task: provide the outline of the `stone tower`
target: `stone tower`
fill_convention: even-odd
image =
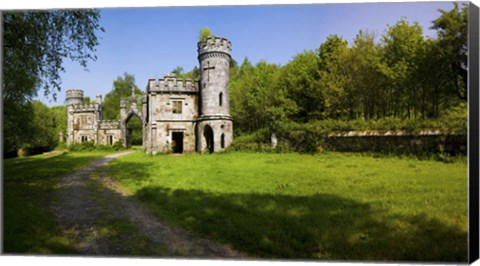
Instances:
[[[66,93],[67,116],[67,144],[69,144],[73,143],[74,139],[74,109],[75,105],[83,105],[83,100],[84,94],[82,90],[77,90],[73,89],[71,90],[67,90]]]
[[[201,70],[199,100],[199,114],[197,126],[197,151],[202,152],[208,151],[213,152],[222,151],[231,145],[233,137],[233,131],[232,118],[229,113],[229,90],[228,86],[229,80],[229,64],[231,57],[231,42],[225,38],[215,37],[210,37],[204,42],[198,42],[198,58]]]

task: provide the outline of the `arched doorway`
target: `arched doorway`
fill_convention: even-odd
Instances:
[[[212,153],[214,152],[214,134],[212,128],[208,125],[207,124],[204,128],[204,133],[203,133],[207,146],[207,148],[211,154]]]
[[[143,123],[139,114],[136,113],[131,111],[125,120],[125,147],[127,148],[131,148],[135,146],[142,146],[143,144]]]

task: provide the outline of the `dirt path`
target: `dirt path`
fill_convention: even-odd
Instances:
[[[231,248],[208,240],[195,237],[185,231],[170,227],[163,221],[152,214],[137,201],[129,196],[114,182],[107,175],[107,163],[118,157],[132,152],[123,152],[97,159],[88,166],[73,174],[62,178],[59,184],[58,199],[54,207],[54,212],[58,223],[67,237],[72,240],[76,249],[82,254],[89,255],[101,255],[106,256],[113,255],[150,256],[178,256],[194,258],[246,258],[246,254],[235,251]]]

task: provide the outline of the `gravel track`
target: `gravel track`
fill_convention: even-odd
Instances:
[[[138,234],[117,236],[123,241],[137,237],[147,237],[153,250],[157,246],[167,247],[168,256],[179,256],[191,258],[247,258],[246,254],[235,251],[231,247],[214,242],[210,240],[193,236],[189,233],[180,229],[171,227],[159,218],[155,216],[127,193],[107,175],[107,163],[116,158],[131,153],[131,151],[114,154],[95,160],[87,166],[71,175],[63,177],[59,182],[58,197],[53,209],[57,221],[66,236],[71,239],[79,253],[84,255],[105,256],[124,254],[119,251],[114,239],[107,238],[100,233],[98,225],[101,220],[107,217],[123,220],[135,226],[137,230],[129,231],[125,234]],[[134,254],[142,256],[151,257],[156,254]]]

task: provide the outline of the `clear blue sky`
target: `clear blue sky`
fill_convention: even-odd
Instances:
[[[360,29],[366,29],[376,32],[378,41],[387,28],[387,24],[393,25],[404,16],[410,22],[417,21],[423,26],[425,35],[435,36],[435,32],[428,29],[431,25],[431,21],[439,16],[438,8],[449,10],[454,6],[451,2],[406,2],[402,3],[369,3],[257,6],[209,7],[115,8],[101,9],[101,24],[105,29],[105,33],[99,33],[100,41],[97,52],[98,61],[88,63],[88,73],[75,62],[65,61],[66,73],[62,74],[62,89],[56,102],[40,97],[43,102],[50,106],[64,104],[66,89],[83,89],[86,95],[95,100],[96,93],[104,95],[112,89],[114,80],[126,72],[135,76],[137,86],[145,90],[148,78],[160,78],[177,66],[182,66],[186,72],[198,65],[196,46],[199,29],[207,25],[215,35],[228,38],[232,43],[232,56],[240,64],[246,56],[254,64],[263,59],[269,62],[284,65],[296,54],[303,51],[316,49],[332,34],[336,34],[351,42]]]

